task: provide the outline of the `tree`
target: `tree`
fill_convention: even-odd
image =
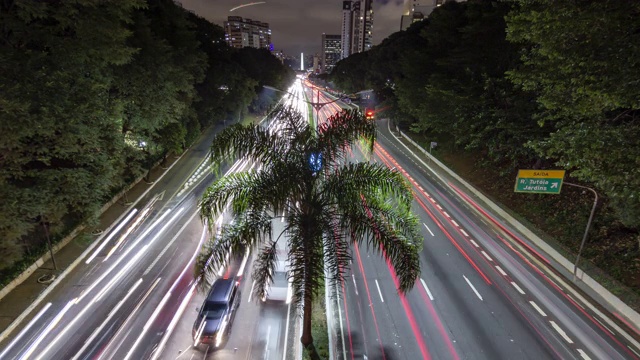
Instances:
[[[253,272],[256,299],[260,299],[268,290],[277,259],[276,242],[286,241],[295,303],[303,309],[303,330],[301,341],[314,359],[318,359],[311,333],[311,317],[312,303],[324,278],[325,264],[331,277],[326,283],[342,280],[350,258],[350,245],[367,244],[370,249],[383,253],[390,260],[399,280],[399,291],[406,292],[412,287],[420,272],[419,255],[422,239],[418,231],[418,221],[411,212],[412,192],[402,175],[379,164],[368,163],[346,164],[347,147],[363,139],[368,144],[366,151],[371,152],[376,138],[376,125],[366,120],[362,113],[345,110],[331,117],[316,130],[298,113],[291,109],[279,107],[275,112],[284,125],[277,132],[255,125],[234,125],[217,135],[211,147],[211,160],[216,165],[227,159],[246,158],[261,164],[260,170],[236,173],[218,179],[203,195],[200,205],[200,216],[208,223],[212,236],[199,255],[195,271],[202,284],[206,284],[220,267],[227,265],[229,253],[241,253],[246,248],[258,251]],[[220,232],[212,231],[217,218],[229,202],[235,219],[232,224],[223,226]],[[285,223],[284,237],[272,232],[272,221],[283,215]],[[321,166],[315,167],[314,157],[323,159]]]
[[[638,20],[640,13],[640,2],[631,0],[577,1],[521,0],[518,7],[507,17],[508,39],[523,46],[522,65],[510,73],[510,80],[526,89],[537,93],[541,109],[535,114],[540,124],[553,127],[550,137],[531,142],[530,146],[543,156],[557,161],[557,165],[572,171],[571,176],[594,184],[608,196],[617,209],[619,217],[628,226],[640,226],[640,166],[640,88],[637,83],[640,72],[640,28]]]
[[[65,216],[71,215],[81,219],[92,215],[118,182],[119,166],[117,159],[122,150],[113,118],[118,108],[109,100],[108,91],[111,84],[113,67],[128,62],[136,50],[125,45],[130,34],[125,25],[131,22],[131,13],[144,4],[137,0],[98,1],[81,0],[71,2],[63,1],[38,2],[22,1],[4,1],[0,3],[0,61],[3,69],[0,73],[0,184],[2,198],[7,200],[0,207],[0,239],[8,244],[40,227],[35,218],[43,215],[55,228]]]

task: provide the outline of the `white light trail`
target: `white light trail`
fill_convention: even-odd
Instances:
[[[120,224],[116,227],[102,243],[94,252],[84,263],[89,264],[102,250],[111,239],[121,230],[124,225],[130,221],[134,214],[135,215],[138,211],[138,210],[134,208]]]
[[[0,354],[0,359],[2,359],[7,352],[13,347],[40,318],[50,307],[53,303],[47,303],[36,315],[27,325],[5,349]]]
[[[125,296],[111,311],[108,316],[104,321],[90,336],[84,343],[83,347],[80,349],[72,359],[73,360],[78,359],[81,355],[98,335],[120,308],[126,301],[139,285],[144,281],[140,278],[128,292]],[[46,349],[37,360],[40,360],[46,351]]]
[[[72,299],[74,300],[69,301],[65,306],[47,326],[40,334],[27,350],[20,358],[19,360],[28,359],[34,351],[40,344],[48,334],[58,323],[64,315],[70,308],[75,303],[76,299]]]

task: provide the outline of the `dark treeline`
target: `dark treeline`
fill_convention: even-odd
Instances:
[[[485,168],[485,173],[498,171],[507,183],[503,192],[512,193],[517,168],[566,169],[570,180],[594,187],[604,197],[591,238],[597,243],[588,246],[592,259],[613,272],[626,273],[627,283],[640,288],[640,234],[640,49],[640,2],[633,0],[563,1],[553,0],[490,1],[472,0],[458,3],[449,2],[438,8],[425,20],[414,24],[408,30],[395,33],[370,51],[352,56],[339,62],[329,78],[345,93],[374,88],[386,116],[395,120],[400,127],[430,139],[452,144],[453,152],[468,154],[476,160],[476,168]],[[575,212],[562,219],[565,227],[572,227],[568,241],[575,250],[584,229],[592,194],[583,195],[565,185],[563,193],[575,192],[570,199],[584,203],[584,210],[576,214],[574,202],[558,196],[511,195],[513,202],[556,201],[546,211],[547,218],[559,217],[561,212]],[[553,222],[539,213],[536,222]],[[623,263],[613,271],[609,261]],[[598,248],[598,240],[608,245]],[[618,242],[618,235],[628,241]],[[555,228],[564,226],[558,221]]]
[[[263,84],[285,89],[295,75],[265,49],[232,49],[225,43],[223,29],[179,7],[170,0],[146,1],[142,0],[0,1],[0,254],[0,268],[13,273],[42,253],[44,229],[59,237],[77,222],[91,220],[104,202],[171,152],[178,155],[197,138],[203,129],[225,120],[237,121],[249,112],[263,113],[275,99],[257,95]]]

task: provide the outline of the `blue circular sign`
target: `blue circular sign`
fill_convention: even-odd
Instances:
[[[311,153],[309,157],[309,164],[310,168],[314,173],[320,171],[322,167],[323,163],[323,158],[321,153]]]

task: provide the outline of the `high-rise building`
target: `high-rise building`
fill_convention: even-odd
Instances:
[[[353,23],[352,16],[352,11],[351,9],[352,5],[352,1],[343,1],[342,16],[342,22],[341,45],[341,58],[345,58],[350,55],[351,45],[352,23]]]
[[[421,21],[429,16],[434,9],[440,6],[448,0],[405,0],[403,14],[401,18],[401,23],[400,30],[406,30],[412,23],[416,22]]]
[[[345,58],[352,54],[369,50],[372,46],[373,15],[372,0],[352,0],[348,1],[343,1],[342,24],[342,58]]]
[[[329,73],[340,59],[342,58],[342,46],[341,48],[342,40],[342,35],[332,35],[322,33],[322,48],[320,70],[321,73]]]
[[[271,31],[268,23],[247,19],[237,16],[229,16],[227,21],[224,22],[225,38],[229,46],[237,48],[250,47],[267,49],[271,50]]]

